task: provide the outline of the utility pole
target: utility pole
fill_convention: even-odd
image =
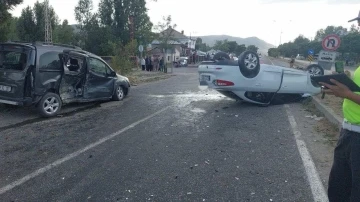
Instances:
[[[45,43],[52,43],[52,30],[50,17],[49,8],[49,0],[45,0],[44,2],[45,6],[44,4],[45,10]]]

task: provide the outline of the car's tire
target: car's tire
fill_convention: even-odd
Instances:
[[[316,64],[313,64],[309,65],[306,69],[306,71],[310,73],[312,77],[313,76],[320,76],[324,75],[324,70],[320,65]]]
[[[62,107],[62,103],[61,99],[58,94],[52,93],[46,93],[39,102],[37,106],[39,112],[41,116],[46,117],[52,117],[57,115],[60,111]]]
[[[230,57],[227,53],[223,52],[219,52],[215,54],[213,58],[215,60],[224,60],[225,59],[230,60]]]
[[[240,70],[240,71],[244,77],[249,78],[253,78],[257,76],[260,71],[260,62],[259,57],[256,52],[250,51],[245,51],[239,56],[238,63]]]
[[[125,95],[125,91],[123,86],[119,85],[117,86],[116,86],[112,99],[112,100],[116,101],[120,101],[124,99]]]

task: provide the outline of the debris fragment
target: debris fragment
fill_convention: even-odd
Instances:
[[[237,177],[234,178],[237,180],[239,180],[239,178]]]
[[[235,117],[238,117],[240,115],[235,115]]]
[[[193,165],[196,167],[199,165],[197,164]]]
[[[209,164],[209,162],[207,161],[204,162],[207,164]]]
[[[187,192],[188,195],[191,195],[193,193],[191,192]]]

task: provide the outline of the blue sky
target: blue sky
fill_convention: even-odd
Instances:
[[[219,1],[201,0],[157,0],[157,2],[149,1],[147,5],[148,11],[151,21],[155,24],[162,20],[162,16],[172,15],[173,20],[177,25],[178,30],[184,30],[186,35],[202,35],[223,34],[241,37],[247,37],[256,36],[272,44],[278,45],[281,37],[281,42],[286,42],[292,40],[301,34],[309,38],[314,37],[317,30],[330,25],[349,27],[352,25],[348,21],[358,15],[360,8],[360,0],[223,0]],[[53,6],[60,19],[68,19],[70,23],[76,23],[74,16],[74,8],[77,4],[77,0],[49,0],[51,5]],[[36,0],[24,0],[23,5],[18,6],[12,11],[13,15],[18,16],[21,14],[21,9],[29,5],[33,5]],[[100,0],[93,0],[96,9]]]

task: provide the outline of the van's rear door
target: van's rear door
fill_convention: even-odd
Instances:
[[[0,102],[11,104],[19,104],[18,101],[23,101],[26,96],[25,83],[29,83],[27,81],[28,72],[27,74],[28,67],[34,65],[34,61],[33,48],[25,45],[13,44],[7,43],[5,44],[0,44]]]

